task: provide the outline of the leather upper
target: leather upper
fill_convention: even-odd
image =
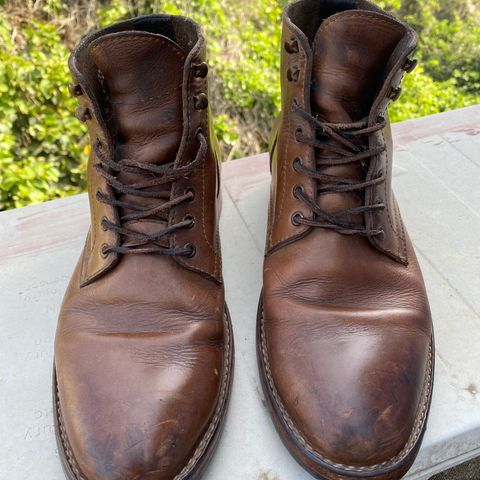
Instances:
[[[80,108],[88,111],[86,123],[93,144],[98,138],[107,152],[119,159],[125,154],[135,153],[135,158],[149,160],[153,157],[175,162],[177,168],[192,162],[198,150],[197,134],[200,129],[209,141],[206,159],[202,166],[193,172],[187,182],[180,180],[176,181],[171,192],[172,196],[183,193],[187,187],[195,191],[196,201],[187,206],[182,205],[171,211],[170,224],[176,223],[188,213],[196,218],[194,229],[184,232],[179,232],[169,237],[168,242],[172,248],[184,245],[194,236],[197,254],[191,258],[177,257],[175,261],[193,270],[211,277],[218,282],[222,281],[218,227],[220,204],[218,145],[211,124],[210,108],[196,109],[195,105],[199,97],[206,97],[208,88],[207,77],[198,73],[198,67],[205,63],[205,41],[195,27],[181,17],[157,17],[157,23],[162,25],[161,30],[169,33],[184,44],[183,54],[179,43],[175,46],[163,35],[150,32],[152,28],[147,20],[138,19],[117,23],[91,35],[81,42],[70,58],[71,71],[83,94],[78,97]],[[137,59],[135,66],[139,75],[136,79],[127,76],[127,81],[138,82],[143,100],[148,100],[152,96],[152,88],[166,96],[157,99],[166,101],[164,111],[129,108],[128,102],[136,99],[137,93],[130,94],[131,100],[120,99],[116,107],[123,125],[110,121],[113,114],[108,92],[104,88],[103,75],[94,61],[95,49],[98,54],[97,61],[102,62],[100,47],[108,35],[107,45],[118,41],[119,49],[125,54],[121,42],[131,41],[133,51],[144,48],[146,57],[158,62],[158,42],[170,46],[170,68],[162,68],[153,74],[164,72],[164,78],[160,76],[156,85],[147,85],[141,80],[152,74],[148,61],[143,63]],[[120,239],[114,232],[102,229],[100,219],[105,218],[117,222],[118,213],[108,205],[95,201],[98,190],[112,194],[111,189],[94,168],[98,161],[93,148],[87,170],[92,224],[87,240],[81,273],[81,284],[86,284],[104,274],[118,261],[118,255],[114,251],[106,256],[102,255],[102,245],[120,245]],[[120,133],[126,134],[129,141],[123,144],[119,151],[118,128],[126,127],[135,129],[137,121],[140,135],[132,139],[132,130]],[[177,76],[182,72],[184,81],[178,86],[178,77],[172,91],[172,68]],[[163,119],[168,131],[156,131],[151,129],[159,128],[157,122]],[[128,62],[119,53],[117,57],[128,71]],[[164,18],[172,18],[171,25],[164,26]],[[109,63],[109,52],[105,52],[104,62]],[[150,50],[145,46],[150,38]],[[185,58],[183,66],[179,55]],[[123,86],[112,84],[113,89]]]
[[[212,421],[221,392],[226,368],[224,357],[227,331],[224,325],[224,299],[221,287],[170,260],[139,255],[122,258],[113,272],[79,290],[79,266],[73,276],[61,310],[55,345],[55,360],[61,413],[76,466],[86,480],[173,479],[193,456]]]
[[[375,472],[400,464],[417,445],[424,425],[431,383],[433,357],[431,316],[424,284],[411,242],[403,224],[391,187],[393,147],[386,109],[400,82],[416,43],[416,36],[410,28],[367,2],[318,2],[302,0],[285,9],[283,22],[281,76],[282,90],[282,110],[272,134],[271,159],[272,179],[264,274],[260,344],[267,385],[286,437],[296,445],[297,458],[311,470],[328,478],[352,478],[348,472],[369,473],[375,478],[401,478],[397,476],[375,476]],[[317,135],[311,122],[295,113],[295,104],[318,120],[334,126],[348,125],[366,118],[367,125],[378,129],[366,135],[365,151],[378,149],[379,153],[361,162],[328,165],[329,154],[297,139]],[[366,235],[348,234],[295,222],[295,214],[311,220],[317,214],[298,195],[298,188],[327,214],[377,204],[375,210],[350,215],[348,221],[363,224]],[[373,181],[364,191],[322,191],[332,181],[341,177],[344,184]],[[320,171],[323,176],[319,180],[304,174],[294,165],[299,158],[304,168]],[[340,145],[331,138],[326,141],[331,152]]]
[[[323,232],[318,230],[265,258],[264,273],[263,314],[268,356],[275,387],[294,424],[319,455],[332,462],[350,466],[374,465],[392,459],[404,449],[415,427],[424,398],[424,388],[431,362],[431,323],[428,302],[420,272],[409,241],[411,260],[407,268],[377,251],[363,238],[350,238],[334,232]]]
[[[63,443],[71,468],[79,478],[87,480],[164,480],[189,476],[216,430],[228,389],[229,356],[232,348],[225,308],[218,230],[220,206],[218,147],[212,131],[208,103],[204,40],[195,24],[181,17],[149,16],[120,23],[89,36],[73,52],[70,62],[83,119],[87,124],[93,145],[88,167],[88,186],[91,216],[91,227],[86,244],[65,296],[60,315],[55,344],[55,359],[61,429],[65,431]],[[135,238],[104,227],[106,221],[116,223],[134,207],[139,210],[153,207],[161,201],[155,196],[140,197],[127,191],[115,191],[97,169],[100,159],[94,147],[99,142],[103,153],[116,162],[129,161],[179,168],[193,161],[199,149],[199,132],[206,138],[207,148],[201,163],[190,173],[151,188],[154,194],[164,195],[163,203],[193,191],[192,198],[169,209],[166,219],[152,217],[127,221],[129,231],[148,233],[180,223],[187,214],[194,224],[161,237],[157,244],[173,251],[187,244],[195,244],[194,256],[107,252],[101,247],[126,245]],[[132,188],[141,180],[136,169],[114,176],[122,184]],[[113,195],[118,204],[112,205],[98,200],[100,196]]]
[[[328,122],[341,123],[358,119],[359,113],[346,112],[344,101],[348,102],[347,108],[352,109],[352,83],[357,84],[355,92],[358,102],[357,109],[368,116],[369,124],[373,124],[379,117],[387,117],[386,109],[392,95],[399,87],[409,56],[415,48],[417,41],[416,34],[408,27],[394,18],[378,12],[376,8],[366,2],[360,4],[365,10],[330,11],[333,15],[329,17],[323,11],[319,11],[317,17],[305,13],[321,7],[322,3],[305,0],[291,5],[286,11],[283,24],[281,63],[282,109],[272,134],[271,161],[272,179],[266,251],[271,251],[305,234],[308,230],[306,226],[299,227],[281,219],[290,217],[299,212],[306,217],[312,217],[312,211],[294,195],[295,186],[302,185],[307,196],[313,197],[315,185],[311,180],[300,175],[294,168],[293,161],[299,158],[306,167],[315,168],[315,153],[311,146],[296,141],[296,133],[300,130],[306,136],[315,136],[314,130],[305,120],[295,117],[292,112],[293,102],[313,114],[327,114]],[[408,263],[404,227],[391,187],[392,165],[392,145],[390,128],[387,121],[386,129],[369,136],[369,147],[385,146],[386,151],[370,162],[366,180],[372,179],[380,172],[385,175],[386,181],[366,191],[366,203],[385,203],[387,208],[365,217],[365,224],[373,229],[379,226],[385,231],[385,237],[369,237],[370,242],[377,248],[402,263]],[[362,48],[343,47],[348,32],[347,42],[357,45],[364,29],[370,31],[377,22],[376,37],[380,38],[383,30],[386,40],[374,44],[386,47],[371,54],[377,59],[368,69]],[[378,78],[373,82],[361,79],[361,74],[368,78],[374,75]],[[298,72],[295,81],[288,80],[292,71]],[[369,96],[369,106],[359,104]],[[341,8],[342,2],[332,2],[336,9]],[[377,72],[382,61],[384,70]],[[321,23],[319,15],[328,20]],[[301,29],[309,32],[310,40]],[[342,195],[342,203],[347,196]],[[313,55],[312,44],[316,51]],[[325,102],[331,102],[330,108]]]

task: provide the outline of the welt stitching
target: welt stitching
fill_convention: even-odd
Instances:
[[[92,248],[90,254],[94,250],[97,244],[97,208],[95,208],[95,204],[94,202],[94,207],[92,208],[93,212],[92,226],[93,234],[92,244]],[[95,171],[95,175],[100,179],[100,175]],[[95,158],[94,162],[97,163],[97,160],[95,155],[94,159]],[[96,200],[95,198],[94,201]]]
[[[402,451],[394,457],[381,463],[374,465],[365,467],[351,466],[333,462],[319,453],[315,451],[308,441],[304,438],[295,425],[285,408],[275,387],[268,358],[266,343],[266,334],[265,330],[263,308],[262,308],[260,320],[261,322],[261,349],[264,366],[269,388],[282,415],[283,419],[294,436],[311,454],[330,466],[352,472],[368,472],[393,465],[403,460],[410,452],[417,442],[424,426],[432,385],[432,341],[430,341],[427,365],[427,375],[424,384],[421,405],[416,417],[416,425],[410,436],[409,440]]]
[[[185,91],[185,96],[187,100],[187,125],[183,127],[185,128],[187,132],[190,132],[191,116],[191,109],[188,100],[190,96],[191,86],[191,75],[189,75],[186,86]],[[178,236],[177,231],[174,231],[173,236],[173,242],[175,246],[177,246],[178,238]],[[177,188],[176,183],[175,183],[172,188],[175,189]],[[183,91],[182,94],[183,96]]]
[[[214,248],[207,236],[205,218],[205,210],[206,212],[205,203],[205,178],[206,164],[205,161],[202,167],[202,228],[204,237],[207,244],[214,253]]]
[[[175,476],[173,480],[185,480],[187,475],[190,474],[192,469],[204,453],[207,446],[208,446],[220,420],[225,402],[226,393],[229,379],[231,374],[230,356],[231,344],[231,338],[230,325],[226,311],[224,312],[224,324],[226,332],[226,343],[224,355],[224,373],[219,400],[214,416],[203,438],[192,457],[180,473]],[[80,473],[74,458],[63,423],[63,418],[61,413],[59,396],[58,385],[56,389],[57,395],[57,412],[59,424],[61,431],[61,438],[62,444],[67,455],[67,460],[77,480],[85,480]]]
[[[280,209],[275,214],[276,219],[280,218],[280,216],[283,210],[285,191],[287,172],[288,157],[287,155],[290,139],[291,117],[289,114],[286,123],[286,131],[289,133],[286,135],[287,139],[285,143],[284,150],[284,160],[281,164],[281,188]],[[274,242],[273,237],[274,228],[272,228],[271,235],[271,241],[270,243],[274,245],[278,244],[281,240]],[[277,166],[279,164],[277,156]]]
[[[81,266],[80,277],[80,284],[84,283],[85,279],[87,282],[89,277],[85,278],[87,276],[85,271],[87,267],[86,262],[87,264],[87,247],[89,242],[89,238],[91,234],[91,227],[89,232],[88,232],[85,244],[83,253],[82,254]]]
[[[86,264],[90,264],[89,263],[92,255],[95,250],[98,249],[97,242],[97,208],[94,206],[92,209],[93,213],[92,214],[92,225],[91,230],[93,231],[92,246],[88,255],[88,261],[86,258]],[[99,271],[91,272],[87,265],[86,265],[87,269],[87,281],[90,281]],[[99,175],[96,171],[94,175]],[[96,159],[96,156],[93,157]]]
[[[56,391],[56,405],[58,424],[59,424],[61,441],[69,464],[77,480],[84,480],[80,473],[79,469],[76,462],[68,440],[65,427],[63,423],[63,418],[61,413],[58,386],[57,384]]]
[[[398,238],[399,236],[397,231],[393,223],[390,213],[390,203],[388,194],[387,189],[387,183],[385,180],[384,184],[385,202],[387,204],[386,207],[387,217],[392,230]],[[386,170],[385,174],[387,174],[389,168],[390,162],[390,156],[387,151],[385,154],[386,156],[386,166],[385,170]],[[384,133],[383,131],[381,133],[384,146],[386,143]],[[393,172],[392,170],[392,174],[393,176]]]
[[[283,210],[285,192],[286,178],[287,173],[286,170],[286,164],[288,161],[287,155],[290,142],[291,115],[291,112],[288,113],[286,125],[287,137],[284,148],[284,158],[286,161],[282,162],[282,187],[281,191],[282,193],[281,197],[280,208],[278,211],[278,215],[279,217]],[[278,163],[278,157],[277,160]]]
[[[405,233],[405,228],[401,216],[398,204],[396,202],[395,205],[395,209],[397,218],[397,222],[399,223],[401,230],[402,234],[401,239],[401,245],[403,253],[403,257],[408,261]],[[400,250],[400,244],[399,246],[399,252]]]
[[[384,188],[385,198],[387,217],[392,230],[397,238],[398,242],[397,243],[397,251],[396,256],[402,258],[401,251],[400,253],[401,244],[405,250],[406,248],[404,238],[401,237],[396,228],[393,224],[392,218],[390,214],[390,205],[395,211],[395,205],[390,203],[388,194],[387,189],[387,184],[388,183],[384,182]],[[390,161],[390,157],[387,151],[386,154],[386,166],[385,170],[388,172]],[[383,129],[381,133],[383,144],[386,144],[385,137]],[[395,214],[397,222],[398,222],[397,214]],[[385,249],[386,251],[390,251],[389,249]],[[390,253],[394,254],[393,252]],[[392,173],[393,176],[393,170]]]
[[[292,113],[288,111],[286,126],[287,137],[284,148],[284,157],[281,163],[282,181],[281,196],[280,205],[280,209],[275,211],[275,218],[279,218],[283,210],[285,198],[285,193],[287,173],[288,165],[290,161],[287,155],[289,150],[290,142],[291,130],[292,124],[291,126]],[[270,243],[271,247],[275,246],[291,236],[291,234],[288,234],[283,238],[273,242],[273,237],[274,227],[271,230],[271,236]],[[304,91],[304,85],[305,79],[303,74],[301,79],[301,83],[302,91]],[[303,65],[303,68],[300,68],[301,73],[306,71],[305,65]],[[303,58],[299,52],[299,58],[304,64]],[[278,154],[277,155],[277,166],[278,164]],[[282,129],[280,127],[279,136]]]
[[[217,225],[216,234],[216,242],[215,263],[215,268],[216,268],[215,272],[217,276],[221,279],[223,274],[222,267],[222,256],[219,229]]]

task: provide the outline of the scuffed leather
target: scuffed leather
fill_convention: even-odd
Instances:
[[[171,210],[170,222],[176,223],[188,213],[196,217],[195,226],[169,240],[171,246],[196,243],[196,257],[181,260],[167,256],[101,254],[102,244],[118,245],[119,237],[101,226],[101,218],[116,219],[117,209],[96,200],[96,190],[112,193],[94,167],[97,160],[93,152],[88,164],[88,183],[91,218],[90,234],[63,301],[55,341],[55,364],[60,424],[65,433],[61,440],[71,470],[82,480],[171,480],[180,475],[196,475],[199,451],[205,447],[206,433],[218,428],[220,402],[228,395],[228,382],[231,365],[226,359],[233,346],[226,315],[218,231],[220,204],[219,191],[218,146],[211,127],[210,110],[195,110],[193,95],[208,90],[207,79],[193,77],[194,65],[205,60],[204,41],[196,24],[181,17],[151,16],[120,23],[89,36],[75,50],[70,61],[72,71],[83,92],[78,101],[92,112],[87,124],[92,142],[98,137],[116,159],[128,156],[138,160],[174,162],[179,165],[192,161],[198,149],[197,129],[201,127],[209,144],[205,161],[188,180],[183,178],[172,186],[172,196],[190,186],[196,189],[195,200]],[[150,32],[157,28],[170,38]]]
[[[363,238],[351,238],[332,232],[317,230],[306,237],[265,257],[263,309],[269,359],[276,388],[295,424],[317,451],[336,463],[355,466],[374,465],[394,457],[405,446],[413,428],[427,371],[428,355],[432,332],[429,307],[422,278],[410,241],[408,241],[411,260],[408,266],[398,264],[376,250]]]
[[[184,467],[193,454],[211,421],[218,399],[224,370],[223,355],[225,341],[223,288],[195,273],[181,268],[173,260],[147,256],[123,257],[113,272],[82,289],[78,289],[79,269],[74,273],[61,310],[55,344],[55,359],[59,396],[63,420],[76,463],[86,480],[111,480],[140,479],[171,480]]]
[[[285,9],[283,21],[282,58],[282,111],[275,125],[271,148],[272,184],[263,280],[263,293],[259,311],[259,346],[260,366],[268,398],[272,402],[274,419],[283,439],[297,460],[316,476],[333,480],[354,478],[399,479],[408,470],[420,442],[428,410],[433,360],[433,331],[427,294],[412,244],[404,227],[391,186],[393,149],[388,117],[384,129],[369,136],[370,148],[385,146],[387,151],[370,160],[366,181],[385,173],[386,181],[366,190],[365,203],[371,205],[378,201],[386,205],[385,210],[365,215],[366,228],[384,228],[385,238],[368,238],[357,235],[343,235],[332,230],[292,225],[291,214],[296,211],[312,216],[292,194],[293,185],[302,184],[308,196],[313,192],[312,181],[292,169],[293,158],[300,157],[306,166],[312,168],[317,152],[311,147],[295,141],[295,129],[301,127],[306,136],[313,134],[290,113],[293,99],[298,98],[302,107],[328,122],[352,122],[368,116],[370,126],[386,113],[390,90],[397,87],[403,75],[402,67],[417,43],[413,30],[366,2],[337,2],[302,0]],[[321,206],[326,212],[361,206],[361,196],[333,192],[317,196]],[[357,164],[324,168],[324,172],[359,180],[364,174]],[[287,81],[287,71],[292,65],[300,66],[299,81]],[[299,53],[287,53],[283,42],[294,39],[299,45]]]

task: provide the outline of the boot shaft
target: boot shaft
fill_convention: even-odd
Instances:
[[[284,12],[283,23],[281,68],[282,110],[271,138],[272,186],[267,251],[272,251],[306,235],[317,224],[349,234],[361,231],[377,249],[401,262],[406,262],[403,228],[391,189],[392,161],[392,147],[390,127],[386,110],[389,102],[397,97],[403,74],[413,66],[409,57],[416,47],[417,37],[411,28],[368,2],[302,0],[287,7]],[[360,159],[353,162],[341,161],[346,154]],[[355,184],[358,190],[348,190]]]
[[[221,281],[221,265],[218,239],[219,187],[218,147],[212,127],[208,102],[207,65],[205,61],[205,41],[197,24],[183,17],[156,15],[124,21],[87,36],[71,54],[70,67],[75,83],[71,88],[80,105],[76,115],[87,124],[92,146],[87,173],[92,224],[85,251],[81,277],[82,284],[90,283],[112,269],[124,254],[155,254],[169,257],[186,268],[202,273],[217,282]]]

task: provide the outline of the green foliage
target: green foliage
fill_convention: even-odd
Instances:
[[[387,0],[377,3],[415,28],[419,35],[419,47],[415,55],[420,65],[413,74],[406,77],[403,86],[403,94],[400,100],[390,108],[392,121],[399,121],[480,103],[480,0],[454,0],[447,2],[439,0]]]
[[[55,29],[46,23],[34,21],[20,24],[21,40],[12,37],[12,29],[6,14],[0,13],[0,209],[18,207],[81,191],[84,186],[83,164],[85,143],[84,130],[72,115],[76,105],[66,89],[69,77],[67,66],[68,51]],[[17,42],[21,41],[23,45],[19,48]]]
[[[288,0],[112,0],[37,0],[33,2],[21,0],[0,1],[0,209],[12,208],[76,193],[85,188],[84,175],[88,146],[84,128],[74,117],[76,102],[67,91],[69,76],[67,61],[70,47],[88,30],[133,16],[161,12],[190,16],[202,25],[208,41],[211,88],[216,130],[226,160],[264,151],[273,117],[277,114],[280,106],[279,67],[281,9]],[[480,0],[378,0],[378,4],[408,22],[418,31],[421,40],[417,55],[421,66],[405,78],[402,98],[391,107],[391,120],[398,121],[480,103]]]

